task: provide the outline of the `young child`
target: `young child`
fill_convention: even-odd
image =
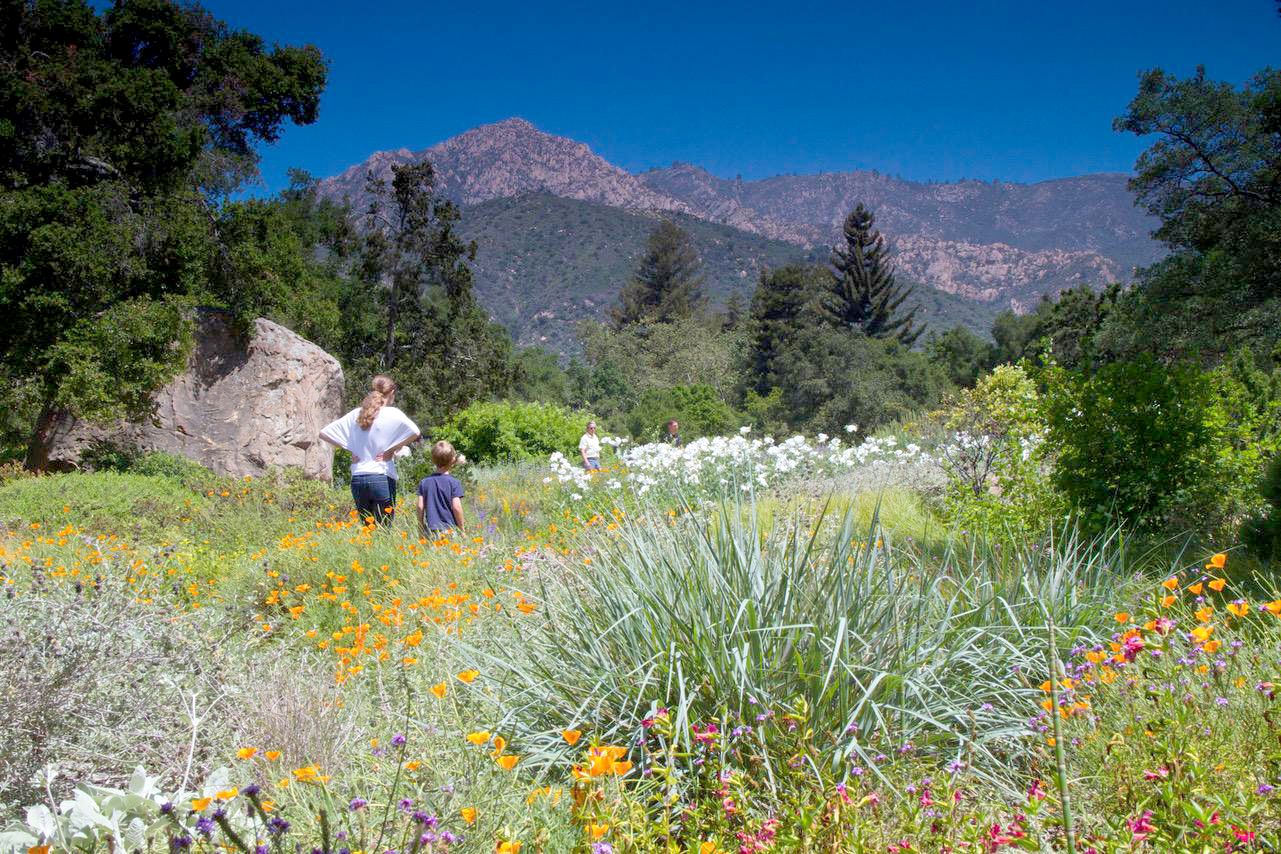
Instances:
[[[420,528],[429,533],[438,534],[456,527],[461,531],[463,527],[462,497],[464,493],[461,481],[449,474],[450,469],[459,461],[460,456],[449,441],[440,440],[432,448],[432,459],[437,468],[436,472],[423,478],[418,486],[417,516]]]

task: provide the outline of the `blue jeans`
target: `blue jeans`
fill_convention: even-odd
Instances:
[[[599,458],[588,457],[584,466],[585,471],[597,471],[601,470]]]
[[[359,474],[351,477],[351,489],[356,508],[361,518],[373,517],[378,524],[390,524],[394,517],[397,492],[397,481],[382,474]]]

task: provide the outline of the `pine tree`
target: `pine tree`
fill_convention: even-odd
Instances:
[[[616,330],[638,322],[656,322],[665,323],[700,313],[706,304],[701,271],[701,261],[687,233],[670,221],[664,220],[649,236],[646,253],[642,258],[632,279],[620,292],[618,305],[611,314]]]
[[[771,387],[778,385],[779,362],[787,358],[801,332],[814,323],[813,308],[816,296],[825,284],[823,268],[810,266],[790,266],[772,270],[763,271],[751,301],[745,369],[746,387],[759,394],[767,394]]]
[[[829,291],[823,303],[826,319],[837,327],[859,330],[872,338],[892,338],[910,347],[925,329],[914,322],[919,305],[904,314],[899,314],[898,309],[914,290],[909,286],[897,286],[883,236],[874,229],[875,216],[861,202],[846,219],[843,227],[845,245],[834,248],[831,264]]]

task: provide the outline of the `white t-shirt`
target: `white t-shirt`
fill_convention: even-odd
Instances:
[[[394,406],[384,405],[379,411],[369,429],[362,429],[356,421],[360,408],[354,409],[322,428],[321,435],[349,451],[357,461],[352,463],[351,474],[383,474],[393,479],[397,477],[394,460],[378,461],[375,457],[401,442],[420,434],[419,428],[400,410]]]
[[[600,459],[601,444],[598,437],[590,433],[586,433],[580,438],[579,447],[580,451],[584,451],[587,458],[592,459]]]

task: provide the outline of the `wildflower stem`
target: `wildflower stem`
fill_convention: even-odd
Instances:
[[[234,830],[221,810],[213,816],[215,821],[226,837],[236,848],[245,854],[249,854],[249,850],[246,844]]]
[[[1059,791],[1067,854],[1075,854],[1075,835],[1068,788],[1067,772],[1058,693],[1058,681],[1065,676],[1062,672],[1056,641],[1056,627],[1052,616],[1046,615],[1050,617],[1048,623],[1049,635],[1051,712],[1053,726],[1056,767],[1056,781]]]

